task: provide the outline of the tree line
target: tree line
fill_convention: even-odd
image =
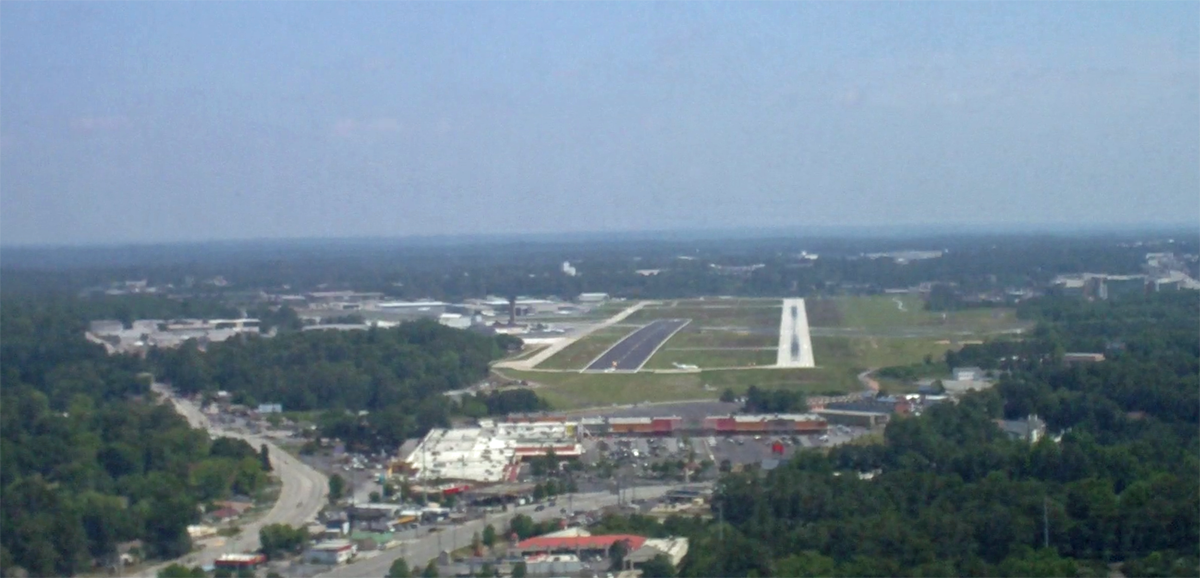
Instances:
[[[0,574],[11,575],[19,568],[35,576],[71,576],[114,561],[118,543],[141,540],[146,557],[169,558],[187,553],[192,545],[185,527],[199,520],[201,509],[213,509],[213,501],[239,494],[255,497],[269,482],[262,455],[243,441],[220,438],[211,441],[205,432],[193,429],[167,405],[156,403],[141,359],[131,356],[108,356],[102,347],[84,340],[85,315],[61,302],[7,299],[0,311],[3,339],[0,343],[0,370],[3,376],[0,408]]]
[[[3,272],[6,292],[60,292],[121,279],[147,279],[153,284],[171,284],[192,296],[210,298],[260,290],[290,292],[341,289],[382,292],[396,299],[432,298],[450,300],[508,294],[555,295],[569,299],[582,292],[599,291],[630,298],[675,298],[708,295],[775,296],[827,294],[850,290],[867,292],[928,282],[942,283],[934,306],[951,307],[958,304],[948,289],[966,292],[1044,285],[1057,274],[1099,271],[1117,274],[1139,272],[1146,251],[1155,248],[1128,243],[1130,236],[961,235],[955,236],[855,238],[780,238],[598,240],[591,242],[503,242],[440,246],[382,242],[308,247],[303,251],[286,251],[248,244],[238,251],[214,250],[193,255],[187,246],[143,255],[105,255],[102,250],[68,259],[54,254],[12,255]],[[901,249],[947,251],[939,258],[906,261],[863,255]],[[184,281],[220,275],[230,282],[228,287],[198,286]],[[1180,252],[1197,252],[1196,242],[1180,240],[1167,248]],[[562,261],[573,262],[583,274],[572,277],[561,274]],[[746,265],[763,265],[751,271],[724,268]],[[820,254],[816,261],[800,257],[801,251]],[[658,274],[638,274],[651,268]]]
[[[1200,383],[1200,345],[1195,327],[1200,326],[1200,296],[1188,291],[1091,303],[1045,297],[1029,304],[1023,314],[1040,322],[1028,339],[966,346],[952,362],[995,368],[1002,373],[996,388],[928,408],[922,416],[896,417],[885,429],[883,443],[803,452],[768,473],[752,468],[723,476],[716,487],[711,518],[657,521],[639,516],[605,518],[595,532],[687,536],[690,550],[678,572],[682,576],[1108,576],[1114,564],[1126,576],[1194,576],[1200,573]],[[1035,443],[1009,437],[996,420],[1024,418],[1035,413],[1047,423],[1047,434]],[[1062,353],[1103,345],[1106,361],[1083,365],[1063,363]]]
[[[160,376],[182,394],[212,394],[221,389],[232,394],[235,401],[252,407],[259,403],[281,403],[286,411],[322,411],[319,421],[324,436],[342,439],[351,447],[393,449],[408,438],[422,435],[432,427],[446,427],[454,415],[474,417],[547,409],[545,402],[529,391],[518,390],[461,395],[458,401],[443,394],[472,386],[488,377],[489,363],[505,354],[507,348],[520,344],[506,336],[490,336],[449,328],[428,319],[403,323],[396,327],[348,331],[283,332],[270,339],[253,335],[208,345],[205,352],[193,341],[174,350],[153,350],[148,358]]]

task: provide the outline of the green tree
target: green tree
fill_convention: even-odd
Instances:
[[[435,560],[430,560],[428,564],[425,567],[421,574],[422,578],[437,578],[439,575],[438,567]]]
[[[407,562],[404,558],[397,558],[391,565],[386,578],[411,578],[412,575]]]
[[[259,532],[262,553],[270,559],[276,559],[286,554],[297,553],[302,550],[309,538],[307,527],[295,528],[285,524],[271,524],[261,528]]]
[[[204,575],[203,571],[196,567],[190,569],[178,563],[173,563],[160,570],[157,573],[158,578],[192,578],[196,576],[196,570],[200,570],[200,576]]]
[[[514,516],[510,523],[510,534],[516,534],[518,538],[523,540],[535,535],[536,528],[532,518],[524,514],[519,514]]]
[[[642,578],[671,578],[675,576],[675,569],[669,557],[663,554],[659,554],[641,566]]]
[[[610,562],[610,571],[616,572],[622,570],[625,557],[629,552],[629,548],[627,542],[623,541],[616,541],[609,550],[608,554]]]
[[[346,488],[346,483],[344,479],[340,474],[335,473],[330,476],[328,481],[329,489],[328,498],[331,503],[335,503],[341,500]]]
[[[514,578],[526,578],[527,574],[527,568],[526,564],[523,560],[517,562],[512,566],[511,577]]]
[[[487,524],[484,529],[481,538],[484,545],[490,549],[494,546],[497,540],[497,533],[495,527],[491,524]]]
[[[784,558],[776,563],[776,575],[800,578],[818,578],[837,575],[837,564],[835,560],[814,551],[805,551]]]
[[[721,394],[719,398],[721,402],[729,403],[733,403],[736,399],[736,395],[732,389],[726,388]]]
[[[261,469],[266,472],[272,471],[272,467],[268,448],[266,444],[261,444],[259,452],[259,456]]]

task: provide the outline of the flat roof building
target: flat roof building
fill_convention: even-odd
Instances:
[[[514,481],[521,459],[544,455],[552,451],[560,457],[571,458],[582,456],[583,448],[578,439],[577,423],[564,421],[502,422],[481,419],[477,428],[432,429],[407,459],[406,466],[417,481],[454,480],[487,483]]]

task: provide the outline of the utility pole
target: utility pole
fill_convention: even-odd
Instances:
[[[1049,548],[1048,518],[1048,508],[1047,504],[1048,498],[1044,495],[1043,502],[1043,528],[1044,548]]]
[[[719,542],[723,551],[723,504],[718,503],[718,524]]]

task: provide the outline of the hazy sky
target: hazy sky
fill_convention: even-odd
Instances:
[[[340,2],[96,3],[5,2],[0,13],[0,240],[3,244],[202,240],[209,239],[862,225],[1196,222],[1200,211],[1200,2],[826,3],[344,3]]]

